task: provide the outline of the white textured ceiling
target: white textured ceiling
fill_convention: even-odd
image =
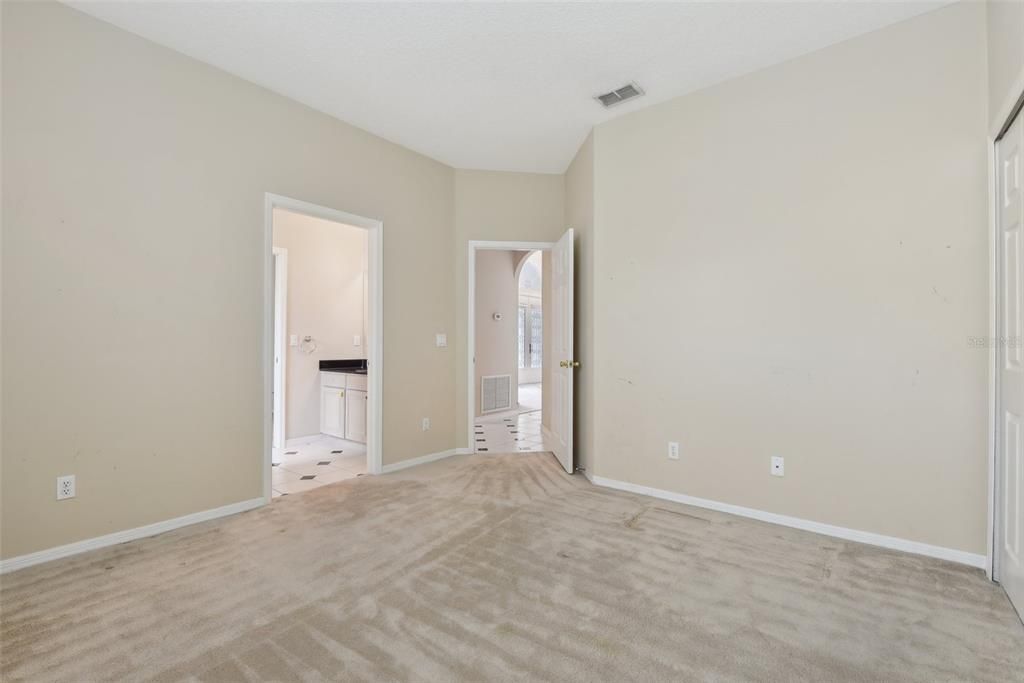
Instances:
[[[608,119],[809,52],[939,7],[950,1],[910,2],[843,1],[839,2],[526,3],[141,2],[69,2],[78,9],[450,165],[461,168],[561,173],[592,126]],[[592,97],[632,81],[639,82],[648,95],[605,111]]]

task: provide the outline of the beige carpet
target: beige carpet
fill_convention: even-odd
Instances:
[[[283,499],[256,511],[18,572],[2,577],[2,669],[5,680],[92,680],[597,681],[1024,681],[1024,630],[1003,594],[977,570],[590,486],[583,478],[563,475],[549,454],[503,456],[462,456],[394,475],[346,481]]]

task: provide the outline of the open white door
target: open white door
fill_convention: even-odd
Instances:
[[[997,248],[1000,252],[997,262],[998,276],[998,360],[999,384],[997,428],[997,489],[995,543],[994,551],[997,556],[997,578],[1020,614],[1024,614],[1024,488],[1024,345],[1024,233],[1024,198],[1022,156],[1024,149],[1024,116],[1019,116],[997,145]]]
[[[574,472],[573,440],[573,373],[578,364],[573,360],[574,292],[574,232],[570,228],[559,240],[551,252],[552,270],[550,326],[552,350],[551,358],[557,362],[551,373],[551,433],[553,437],[553,452],[565,470],[570,473]]]

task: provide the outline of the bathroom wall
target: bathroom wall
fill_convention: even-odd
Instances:
[[[286,439],[318,434],[320,430],[320,401],[319,360],[366,358],[366,276],[368,232],[360,228],[277,209],[274,213],[273,247],[287,250],[286,345],[294,334],[301,344],[284,348],[286,363]],[[301,343],[305,336],[311,336],[316,347]]]

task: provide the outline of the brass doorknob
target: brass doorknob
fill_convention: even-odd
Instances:
[[[563,368],[567,368],[570,366],[569,365],[568,361],[564,361],[564,360],[559,362],[559,366]]]
[[[580,367],[580,363],[577,361],[569,361],[565,360],[559,362],[559,366],[563,368],[576,368]]]

